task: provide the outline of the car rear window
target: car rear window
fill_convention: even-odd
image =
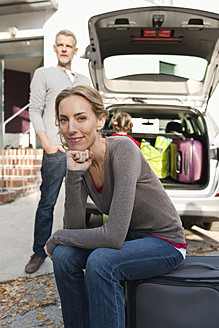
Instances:
[[[154,75],[159,76],[173,76],[190,80],[198,81],[202,81],[205,75],[208,63],[205,59],[198,57],[178,55],[143,55],[136,54],[132,55],[118,55],[112,56],[105,58],[103,63],[104,71],[106,78],[110,80],[116,79],[139,80],[148,80],[149,76]]]

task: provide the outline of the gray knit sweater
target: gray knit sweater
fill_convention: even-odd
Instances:
[[[85,76],[74,72],[74,83],[72,83],[69,77],[64,68],[54,67],[41,67],[35,71],[33,78],[30,85],[30,98],[29,115],[30,119],[33,124],[36,134],[40,132],[46,132],[47,136],[49,140],[52,144],[60,144],[60,139],[58,133],[58,128],[55,124],[55,101],[56,97],[64,88],[79,85],[90,85],[89,79]]]
[[[72,171],[68,170],[66,181],[66,193],[64,223],[64,229],[56,231],[47,242],[47,249],[51,255],[57,244],[93,249],[101,247],[120,249],[129,230],[157,236],[167,239],[175,243],[185,243],[184,232],[180,219],[170,199],[159,180],[149,166],[140,150],[131,139],[120,137],[108,137],[106,140],[106,150],[104,166],[104,184],[102,193],[98,193],[94,188],[89,171]],[[101,212],[109,215],[107,222],[101,227],[86,229],[85,216],[86,201],[88,195],[90,196],[98,208]]]

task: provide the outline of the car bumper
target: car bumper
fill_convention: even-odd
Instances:
[[[219,220],[219,197],[214,197],[206,199],[202,198],[179,199],[171,197],[171,201],[172,200],[175,207],[180,216],[186,216],[204,218],[215,218],[215,220]]]

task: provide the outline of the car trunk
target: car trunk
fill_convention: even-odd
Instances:
[[[175,140],[198,140],[202,144],[203,152],[203,159],[199,158],[203,166],[200,180],[194,183],[186,183],[180,182],[171,177],[171,168],[172,158],[170,150],[170,146],[168,151],[169,165],[169,174],[164,178],[159,178],[166,189],[184,190],[203,189],[208,184],[209,178],[209,142],[204,119],[202,115],[198,110],[190,108],[182,108],[178,106],[150,105],[139,103],[129,104],[115,105],[111,105],[108,107],[109,113],[109,117],[102,132],[104,136],[110,136],[115,132],[112,127],[111,120],[118,112],[125,112],[131,115],[134,123],[132,130],[129,134],[135,139],[141,142],[144,140],[150,143],[151,146],[155,146],[156,137],[161,136]],[[166,127],[169,122],[180,124],[182,128],[182,132],[172,130],[166,133]]]

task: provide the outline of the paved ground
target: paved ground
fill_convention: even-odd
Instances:
[[[61,309],[59,297],[57,292],[53,274],[44,274],[40,276],[31,277],[29,276],[21,277],[7,283],[0,283],[0,327],[11,328],[35,328],[40,327],[55,328],[59,328],[63,327],[63,323],[61,315]]]
[[[24,271],[24,267],[32,253],[32,248],[34,221],[34,217],[39,197],[39,193],[37,192],[28,196],[21,198],[10,204],[0,205],[0,327],[11,328],[34,328],[38,327],[59,328],[63,327],[59,297],[57,291],[52,270],[52,265],[51,260],[47,258],[37,273],[28,276]],[[188,244],[188,255],[203,255],[210,256],[215,255],[219,256],[219,223],[214,223],[210,232],[197,227],[193,226],[192,230],[184,230]],[[62,188],[55,210],[54,230],[61,228],[62,224],[64,193],[64,188]]]
[[[40,194],[37,192],[27,196],[23,197],[10,204],[0,205],[0,327],[11,328],[34,328],[38,327],[59,328],[63,327],[60,302],[52,271],[52,263],[48,257],[36,273],[28,276],[23,269],[32,254],[32,248],[34,225],[34,217]],[[54,214],[54,230],[61,228],[62,224],[64,193],[64,188],[62,188],[57,203]]]
[[[34,219],[40,193],[38,191],[27,196],[16,199],[15,201],[9,204],[0,205],[0,281],[10,280],[25,275],[24,267],[33,253],[32,249],[34,225]],[[54,225],[53,230],[56,230],[62,227],[63,208],[64,196],[64,188],[62,188],[55,208],[54,217]],[[48,257],[40,268],[39,272],[37,274],[43,274],[47,272],[52,272],[52,265],[51,261]]]

